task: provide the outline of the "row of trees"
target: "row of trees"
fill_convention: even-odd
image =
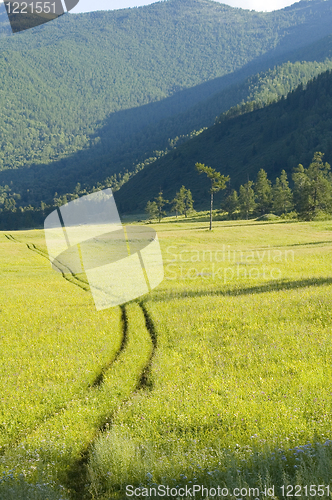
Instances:
[[[248,219],[250,215],[263,215],[267,213],[272,212],[278,215],[284,214],[289,212],[294,208],[293,199],[293,194],[289,186],[287,175],[284,169],[280,176],[276,180],[274,186],[267,177],[265,170],[261,169],[258,173],[256,182],[249,180],[245,184],[240,186],[239,191],[233,190],[222,203],[222,208],[227,212],[230,219],[243,218]]]
[[[324,155],[320,152],[316,152],[309,167],[305,169],[301,163],[293,170],[292,178],[293,182],[293,191],[290,187],[286,173],[284,169],[273,185],[267,176],[265,170],[261,169],[258,173],[256,182],[248,180],[245,184],[240,186],[239,191],[233,190],[223,202],[222,207],[228,214],[229,218],[234,219],[239,217],[248,219],[252,215],[258,216],[272,212],[277,215],[286,214],[294,210],[301,219],[312,220],[321,212],[332,214],[332,177],[329,164],[322,161]]]
[[[332,214],[332,177],[330,165],[323,162],[323,153],[316,152],[309,167],[305,169],[301,163],[295,168],[292,175],[293,189],[291,189],[286,172],[282,170],[280,177],[276,178],[274,184],[269,180],[266,172],[263,168],[258,172],[256,182],[249,180],[241,186],[238,191],[234,189],[225,197],[221,205],[223,212],[231,219],[255,217],[270,213],[278,215],[288,214],[293,211],[301,218],[307,220],[312,220],[320,213]],[[230,180],[229,176],[225,176],[212,168],[197,162],[195,166],[199,174],[205,173],[210,181],[210,229],[212,229],[213,199],[216,192],[226,189],[226,185]],[[193,209],[193,198],[190,190],[182,186],[171,203],[171,210],[177,214],[188,215]],[[163,194],[161,190],[153,202],[149,201],[146,207],[149,218],[160,220],[165,215],[164,208],[169,202],[163,198]]]
[[[191,191],[182,186],[180,190],[176,194],[175,198],[170,202],[163,198],[163,193],[161,190],[158,195],[153,202],[149,201],[146,207],[146,211],[148,214],[149,219],[156,219],[160,222],[162,217],[167,214],[163,209],[166,204],[171,204],[171,211],[176,213],[176,217],[179,215],[185,215],[186,218],[189,213],[193,211],[193,200]]]
[[[213,198],[215,193],[226,187],[226,184],[229,180],[229,176],[225,176],[211,167],[205,165],[197,162],[195,166],[199,174],[205,173],[210,180],[211,186],[209,191],[210,195],[210,231],[212,228]],[[171,203],[171,210],[176,213],[176,217],[179,214],[184,214],[186,218],[189,212],[193,211],[193,200],[191,191],[182,186],[179,192],[177,192],[175,197]],[[169,202],[163,198],[163,194],[160,190],[158,197],[155,198],[155,201],[150,201],[147,203],[146,210],[150,219],[156,218],[160,221],[163,215],[166,215],[162,208]]]
[[[282,171],[273,184],[268,178],[266,171],[262,169],[258,172],[255,182],[248,180],[245,184],[241,185],[238,191],[234,189],[227,192],[221,205],[222,212],[227,218],[231,219],[255,217],[270,213],[278,215],[287,214],[292,211],[302,219],[311,220],[321,213],[332,215],[332,177],[330,165],[322,160],[324,155],[320,152],[316,152],[309,167],[305,169],[301,163],[294,169],[292,174],[293,188],[291,189],[286,172]],[[20,196],[12,191],[8,186],[0,187],[0,230],[41,225],[44,219],[54,208],[70,201],[87,193],[78,183],[74,191],[70,196],[55,196],[52,205],[41,202],[40,207],[34,207],[30,205],[25,207],[17,206]],[[161,220],[166,213],[164,209],[167,204],[173,213],[187,217],[193,210],[194,201],[190,189],[182,186],[171,202],[163,198],[162,190],[153,201],[149,201],[146,208],[149,218]],[[196,170],[201,174],[206,174],[210,182],[209,194],[210,198],[210,229],[212,229],[213,199],[215,193],[221,190],[225,190],[230,178],[223,175],[212,168],[200,163],[195,163]]]

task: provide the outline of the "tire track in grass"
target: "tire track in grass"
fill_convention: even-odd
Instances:
[[[144,319],[145,328],[151,340],[151,350],[150,355],[142,371],[134,391],[131,395],[132,397],[137,391],[144,390],[152,390],[153,386],[151,378],[151,367],[152,363],[157,347],[157,337],[154,325],[152,320],[143,302],[134,302],[139,306],[142,311]],[[108,430],[112,423],[114,415],[112,417],[105,420],[105,421],[99,430],[102,433]],[[125,311],[125,306],[122,306],[124,309]],[[130,399],[128,398],[125,402],[126,402]],[[127,327],[128,329],[128,322]]]
[[[141,347],[146,353],[146,357],[145,364],[141,366],[141,372],[137,378],[137,382],[130,393],[123,399],[115,410],[106,418],[96,434],[93,440],[82,454],[81,458],[74,464],[69,476],[71,482],[70,487],[72,500],[89,500],[91,497],[86,487],[89,486],[88,465],[90,454],[94,447],[95,442],[98,437],[110,429],[117,414],[124,404],[130,401],[135,394],[139,391],[148,389],[152,390],[152,383],[150,379],[150,369],[157,345],[157,337],[153,323],[143,303],[135,303],[131,306],[136,308],[136,316],[140,316],[139,325],[137,322],[129,321],[127,316],[127,334],[133,334],[134,328],[137,333],[140,329],[142,336],[142,340],[145,339]],[[125,306],[122,306],[125,311]]]
[[[16,243],[18,242],[13,236],[9,234],[10,235],[5,234],[5,237],[10,241],[12,241]]]
[[[93,438],[79,452],[79,457],[68,468],[64,482],[75,500],[81,500],[86,493],[87,475],[87,467],[89,455],[97,436],[109,428],[119,408],[133,396],[139,390],[152,390],[151,371],[151,366],[157,345],[157,334],[152,320],[143,302],[130,305],[137,310],[133,312],[136,321],[129,321],[126,307],[121,305],[122,317],[122,343],[115,357],[111,362],[104,366],[88,389],[92,392],[97,391],[104,392],[109,383],[108,375],[117,368],[117,363],[121,363],[123,371],[123,356],[141,358],[139,365],[139,371],[136,375],[135,383],[124,397],[117,400],[116,408],[104,416],[99,428],[95,429]],[[64,278],[87,291],[90,289],[81,285],[88,285],[71,273],[71,280],[62,270],[58,268]],[[50,426],[51,420],[64,420],[63,415],[71,411],[71,417],[75,419],[72,409],[66,407],[56,413],[63,412],[60,417],[53,415],[42,425]],[[26,244],[27,248],[50,260],[48,254],[33,244]],[[141,338],[141,346],[137,345],[136,354],[132,348],[135,334]],[[39,425],[31,435],[39,435],[43,427]],[[130,372],[130,365],[122,374],[126,377]],[[19,242],[11,236],[10,241]],[[86,396],[85,400],[90,399]]]
[[[151,370],[152,364],[157,348],[157,332],[152,319],[143,301],[135,303],[140,308],[142,316],[142,322],[144,322],[145,329],[149,336],[151,344],[150,354],[142,371],[135,389],[122,403],[116,410],[111,417],[106,420],[100,430],[100,431],[82,459],[82,464],[84,472],[81,477],[81,484],[89,485],[89,475],[88,471],[90,454],[93,452],[95,441],[111,429],[113,424],[116,419],[118,413],[122,410],[124,406],[132,401],[135,395],[140,391],[146,392],[153,390],[153,383],[151,379]],[[87,492],[86,488],[75,490],[75,496],[72,496],[73,500],[91,500],[91,493]],[[117,498],[116,494],[114,498]]]
[[[95,441],[95,437],[92,442],[81,452],[80,458],[75,461],[67,474],[67,486],[72,492],[72,497],[78,500],[82,500],[83,496],[85,496],[85,492],[87,481],[87,466],[91,448],[92,448]],[[115,363],[128,343],[128,317],[125,305],[120,306],[122,313],[123,334],[121,346],[114,360]],[[111,366],[110,364],[102,370],[91,386],[93,388],[100,387],[104,382],[107,371]],[[106,423],[113,417],[107,417],[105,421],[99,429],[102,432],[103,427],[106,427]]]
[[[126,311],[123,315],[124,321],[123,328],[127,330],[122,348],[116,359],[108,369],[104,370],[103,374],[98,383],[89,388],[85,396],[71,402],[71,406],[42,424],[14,449],[9,450],[1,461],[8,467],[16,470],[17,475],[23,470],[29,482],[39,482],[41,473],[48,482],[55,481],[66,487],[73,500],[82,500],[86,494],[88,456],[96,438],[105,424],[112,421],[117,411],[122,405],[140,387],[142,376],[150,362],[153,349],[151,337],[146,327],[144,315],[142,310],[136,302],[125,307]],[[49,469],[46,464],[53,464]]]
[[[55,259],[52,263],[53,266],[57,268],[60,273],[61,273],[63,278],[69,282],[80,287],[85,291],[90,291],[89,284],[78,277],[67,267],[68,273],[61,269],[60,265]],[[47,253],[37,247],[32,243],[26,243],[27,248],[32,251],[33,251],[47,259],[50,263],[51,262]],[[61,264],[62,267],[66,267],[65,265]]]
[[[113,360],[112,360],[106,365],[102,369],[93,382],[89,387],[99,387],[104,381],[105,375],[110,368],[113,363],[118,359],[122,352],[125,348],[128,341],[128,320],[127,313],[126,309],[124,305],[120,306],[121,311],[122,329],[122,340],[121,345],[115,356]]]
[[[61,274],[63,278],[69,282],[78,286],[82,289],[86,291],[90,291],[90,287],[88,283],[80,278],[75,274],[66,266],[63,264],[61,264],[55,259],[52,263],[47,252],[39,248],[33,243],[25,243],[28,249],[35,252],[48,260]],[[5,236],[8,240],[17,243],[25,244],[24,243],[15,238],[10,234],[5,234]],[[63,268],[67,269],[68,273],[67,274]]]
[[[151,378],[151,367],[154,355],[157,348],[157,335],[155,327],[151,317],[148,312],[144,302],[140,302],[139,305],[142,311],[144,316],[146,329],[149,333],[153,347],[148,364],[143,371],[138,389],[147,389],[152,390],[153,386]]]

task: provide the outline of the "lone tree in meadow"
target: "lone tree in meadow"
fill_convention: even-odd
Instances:
[[[210,193],[210,225],[209,229],[212,230],[212,221],[213,201],[213,197],[214,193],[226,188],[226,183],[230,180],[229,176],[225,176],[211,167],[206,166],[200,163],[196,163],[195,166],[199,174],[205,173],[211,182],[211,187],[209,191]]]

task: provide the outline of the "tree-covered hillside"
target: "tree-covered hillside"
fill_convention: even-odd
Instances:
[[[167,140],[213,122],[216,115],[237,103],[225,98],[223,106],[194,108],[201,102],[215,98],[216,94],[268,66],[269,62],[286,57],[290,51],[319,39],[331,32],[332,2],[319,0],[308,2],[300,2],[289,8],[271,13],[260,13],[233,8],[208,0],[170,0],[140,8],[75,15],[66,15],[53,22],[18,35],[9,35],[0,15],[0,85],[0,184],[13,186],[11,190],[22,193],[22,203],[36,203],[53,198],[55,192],[62,193],[74,190],[77,182],[91,185],[125,169],[133,170],[136,164],[167,146]],[[240,101],[248,97],[242,93]]]
[[[191,190],[197,206],[207,206],[208,184],[197,175],[194,168],[196,161],[212,167],[231,178],[229,188],[237,188],[249,179],[254,180],[261,167],[267,172],[270,179],[274,180],[283,169],[289,174],[300,163],[308,166],[316,150],[325,154],[325,161],[332,162],[332,72],[327,71],[308,83],[306,89],[301,85],[287,97],[260,109],[254,109],[262,104],[253,102],[249,105],[243,105],[242,114],[239,108],[235,114],[227,113],[217,123],[164,157],[148,166],[129,181],[115,195],[119,208],[123,212],[143,211],[148,200],[152,200],[162,188],[166,199],[172,199],[183,184]]]

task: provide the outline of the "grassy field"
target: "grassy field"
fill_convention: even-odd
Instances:
[[[149,490],[130,492],[139,487],[157,489],[159,484],[172,489],[168,496],[183,498],[185,489],[196,487],[196,498],[215,498],[220,487],[219,498],[331,498],[329,489],[332,467],[331,421],[332,417],[331,318],[332,279],[332,221],[312,222],[273,222],[243,221],[215,222],[213,231],[209,231],[203,218],[194,220],[170,219],[154,225],[161,243],[165,270],[165,280],[148,295],[119,308],[96,312],[84,276],[64,276],[51,270],[42,231],[0,233],[1,264],[0,399],[0,499],[59,500],[126,498],[126,486],[129,498],[149,497]]]

